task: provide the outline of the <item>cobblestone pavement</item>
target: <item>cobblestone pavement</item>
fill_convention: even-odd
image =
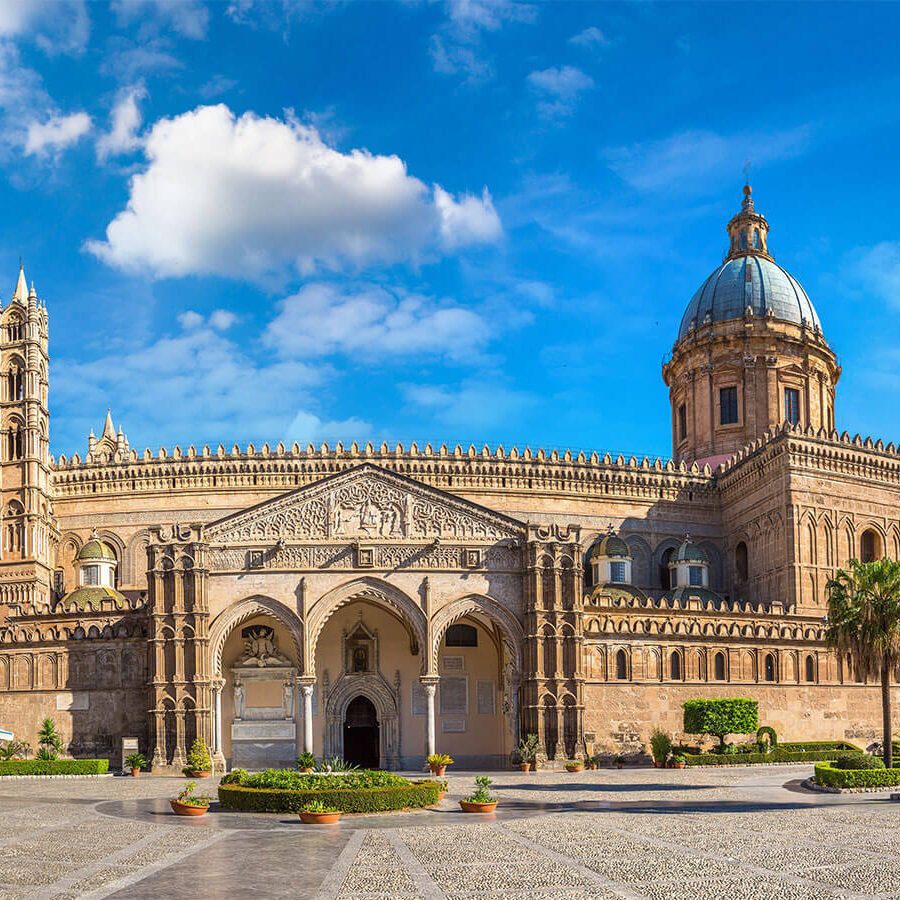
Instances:
[[[449,794],[436,811],[345,818],[338,827],[301,826],[295,817],[236,814],[213,810],[201,820],[178,819],[169,814],[166,801],[183,783],[183,779],[153,777],[39,781],[0,779],[0,898],[318,897],[323,900],[433,898],[763,898],[900,897],[900,804],[889,803],[887,794],[813,795],[798,787],[809,767],[760,767],[740,770],[626,770],[547,774],[495,773],[494,778],[502,799],[496,816],[462,815],[456,801],[471,789],[473,773],[452,773]],[[214,794],[214,780],[202,783]]]

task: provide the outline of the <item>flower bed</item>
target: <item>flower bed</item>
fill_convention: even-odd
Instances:
[[[839,753],[862,753],[861,749],[845,742],[782,743],[770,752],[737,752],[729,754],[706,753],[702,754],[684,754],[688,766],[728,766],[773,763],[801,763],[834,760]]]
[[[81,775],[100,775],[108,772],[109,763],[108,759],[59,759],[57,760],[16,760],[0,761],[0,776]]]
[[[236,772],[230,773],[219,786],[218,792],[220,805],[225,808],[244,812],[299,812],[305,805],[319,801],[326,806],[348,813],[375,813],[410,808],[423,808],[437,804],[442,783],[435,781],[412,782],[392,773],[377,771],[364,771],[343,773],[339,776],[302,773],[290,770],[267,770],[253,775]]]
[[[891,787],[900,785],[900,768],[848,769],[839,769],[826,762],[815,764],[815,780],[817,784],[826,787],[845,789]]]

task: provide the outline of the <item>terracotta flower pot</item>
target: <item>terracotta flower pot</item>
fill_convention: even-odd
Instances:
[[[573,773],[582,771],[584,767],[580,764],[572,765],[567,764],[565,768],[569,772]]]
[[[201,778],[210,777],[212,771],[204,770],[194,770],[191,777]]]
[[[674,768],[679,769],[683,769],[686,767],[686,763],[682,762],[678,762],[674,763]]]
[[[460,800],[460,805],[463,812],[468,813],[489,813],[494,812],[497,806],[497,801],[486,803],[481,803],[463,800]]]
[[[337,823],[342,815],[341,811],[325,813],[318,813],[301,811],[300,814],[301,821],[305,824],[321,825]]]
[[[430,768],[432,774],[439,777],[444,775],[446,770],[446,765],[431,765]]]
[[[170,802],[173,812],[177,815],[184,816],[201,816],[206,814],[209,808],[209,805],[201,806],[194,806],[182,803],[173,799]]]
[[[131,776],[133,777],[137,777],[140,775],[141,769],[138,767],[132,767],[131,772]]]
[[[664,763],[660,762],[661,761],[654,760],[653,764],[655,769],[656,768],[662,768],[664,767]]]
[[[617,769],[621,769],[623,768],[623,764],[621,763],[617,763],[616,766]]]
[[[446,796],[447,792],[446,790],[441,790],[443,791],[439,791],[437,798],[438,802],[440,801]]]
[[[532,765],[530,762],[521,762],[520,767],[521,771],[526,772],[530,772]]]
[[[313,772],[313,768],[311,767],[301,767],[299,770],[301,774],[309,774]]]

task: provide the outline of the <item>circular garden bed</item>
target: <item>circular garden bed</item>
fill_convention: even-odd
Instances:
[[[435,806],[444,787],[443,782],[430,780],[412,782],[398,775],[381,771],[357,771],[338,774],[306,774],[293,770],[269,770],[252,774],[238,770],[225,776],[218,789],[219,802],[222,808],[245,812],[296,813],[311,802],[320,801],[329,807],[348,813],[374,813]]]

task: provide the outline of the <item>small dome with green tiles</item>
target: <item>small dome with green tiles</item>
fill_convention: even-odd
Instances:
[[[66,612],[95,610],[99,612],[103,603],[112,600],[118,609],[128,608],[128,602],[124,595],[112,588],[104,586],[83,586],[74,589],[64,596],[59,602],[62,609]]]
[[[690,540],[690,536],[686,536],[685,540],[680,546],[672,561],[678,563],[684,563],[691,562],[709,564],[708,556],[705,550],[697,544]]]
[[[589,561],[594,562],[603,557],[614,558],[631,558],[630,550],[626,542],[613,533],[609,533],[598,543],[594,546]]]
[[[76,556],[76,560],[80,561],[97,560],[116,562],[116,557],[113,551],[108,544],[97,538],[91,538],[81,549]]]

